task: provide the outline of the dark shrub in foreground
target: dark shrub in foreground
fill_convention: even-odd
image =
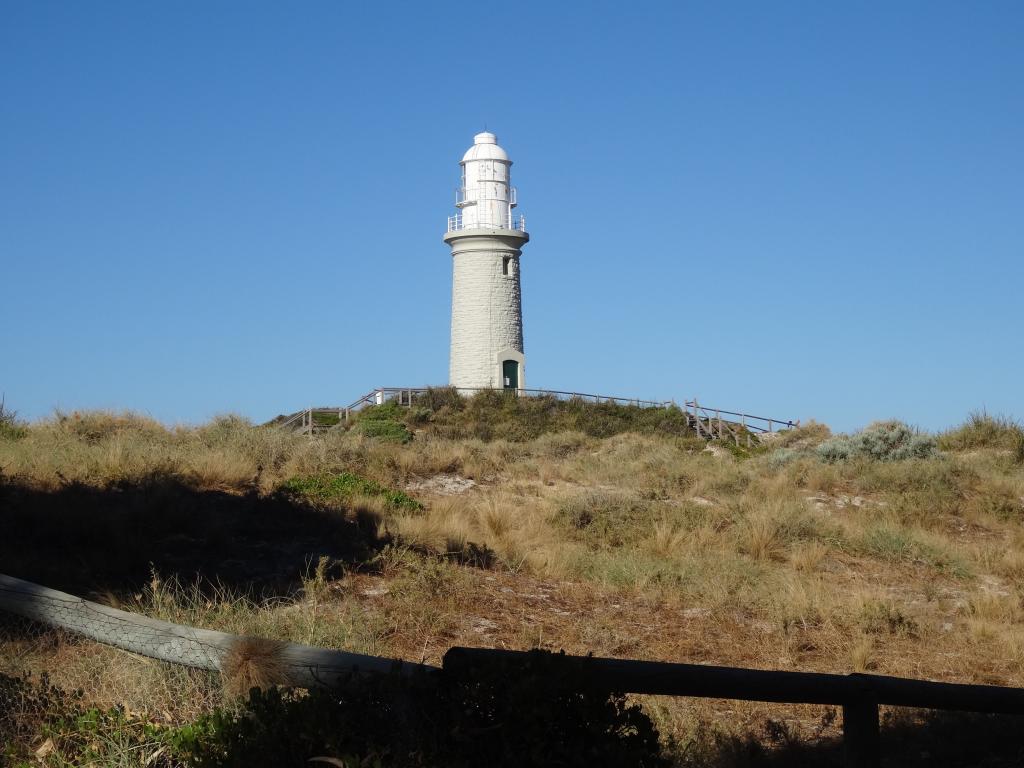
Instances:
[[[305,767],[312,757],[330,757],[354,766],[433,766],[451,768],[486,766],[663,766],[656,730],[640,707],[588,687],[585,665],[573,664],[563,657],[538,651],[531,653],[525,666],[476,668],[464,676],[451,674],[354,678],[340,691],[283,692],[254,690],[241,713],[218,711],[175,735],[176,748],[199,768],[264,765]]]

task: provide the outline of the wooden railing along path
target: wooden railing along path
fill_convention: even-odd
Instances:
[[[700,436],[710,440],[724,440],[750,446],[764,435],[799,426],[799,421],[760,416],[701,405],[695,399],[683,402],[682,408],[690,425]],[[378,387],[347,406],[315,406],[298,411],[286,417],[278,426],[310,435],[330,429],[347,420],[352,413],[364,407],[392,402],[408,408],[428,393],[446,390],[469,394],[485,390],[453,387]],[[496,389],[491,391],[514,394],[518,396],[547,396],[570,400],[574,399],[597,403],[606,402],[643,408],[659,408],[680,407],[674,400],[653,400],[544,389],[526,389],[510,390]]]
[[[840,675],[572,656],[565,656],[565,663],[580,665],[594,689],[610,692],[842,706],[846,764],[852,768],[877,768],[880,764],[879,705],[985,713],[1024,714],[1024,689],[985,685],[954,684],[865,674]],[[103,643],[168,662],[219,671],[226,655],[246,638],[164,622],[105,606],[8,576],[0,575],[0,609],[36,621],[76,632]],[[289,683],[303,687],[343,685],[353,672],[419,672],[467,675],[493,664],[513,665],[527,661],[529,652],[456,647],[445,653],[442,669],[390,659],[287,643],[277,645],[287,666]]]
[[[221,671],[225,659],[246,639],[232,634],[175,624],[120,610],[0,573],[0,610],[76,633],[100,642],[148,657],[195,668]],[[427,667],[390,659],[290,643],[273,643],[273,654],[282,664],[287,682],[302,687],[333,686],[356,669],[374,672],[386,672],[396,669],[407,672]]]

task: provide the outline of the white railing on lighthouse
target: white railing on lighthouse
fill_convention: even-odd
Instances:
[[[526,231],[525,215],[513,216],[510,210],[506,221],[501,224],[477,220],[466,223],[461,213],[448,217],[447,232],[452,232],[473,229],[505,229],[523,232]]]

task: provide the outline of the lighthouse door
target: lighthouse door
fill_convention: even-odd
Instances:
[[[519,365],[517,361],[513,360],[505,360],[502,364],[503,385],[504,389],[519,389]]]

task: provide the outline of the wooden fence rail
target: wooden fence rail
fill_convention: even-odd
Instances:
[[[12,577],[0,574],[0,609],[28,619],[74,632],[100,642],[152,658],[201,669],[221,671],[226,658],[232,653],[251,644],[253,640],[222,632],[179,625],[120,610]],[[405,672],[428,667],[390,659],[288,643],[272,643],[274,656],[280,661],[288,683],[301,687],[334,686],[346,679],[353,671],[386,672],[396,669]]]
[[[623,693],[729,699],[766,702],[835,705],[842,706],[846,761],[851,768],[876,768],[880,763],[879,724],[879,705],[1000,714],[1024,714],[1024,689],[984,685],[953,684],[865,674],[838,675],[834,674],[758,670],[727,667],[586,657],[567,657],[570,661],[584,665],[588,680],[599,689]],[[456,647],[449,650],[443,660],[443,669],[461,673],[490,664],[525,661],[527,652]]]
[[[847,765],[851,768],[876,768],[880,763],[879,730],[879,705],[1000,714],[1024,715],[1024,689],[985,685],[954,684],[865,674],[845,675],[766,670],[574,656],[565,656],[567,664],[580,664],[593,688],[610,692],[842,706]],[[226,633],[173,624],[92,602],[0,573],[0,610],[84,635],[96,641],[156,659],[221,672],[226,658],[240,645],[254,640]],[[273,643],[275,653],[287,670],[287,684],[305,687],[342,685],[355,672],[450,672],[464,676],[489,665],[525,663],[529,652],[456,647],[445,653],[442,669],[385,658],[288,643]]]

